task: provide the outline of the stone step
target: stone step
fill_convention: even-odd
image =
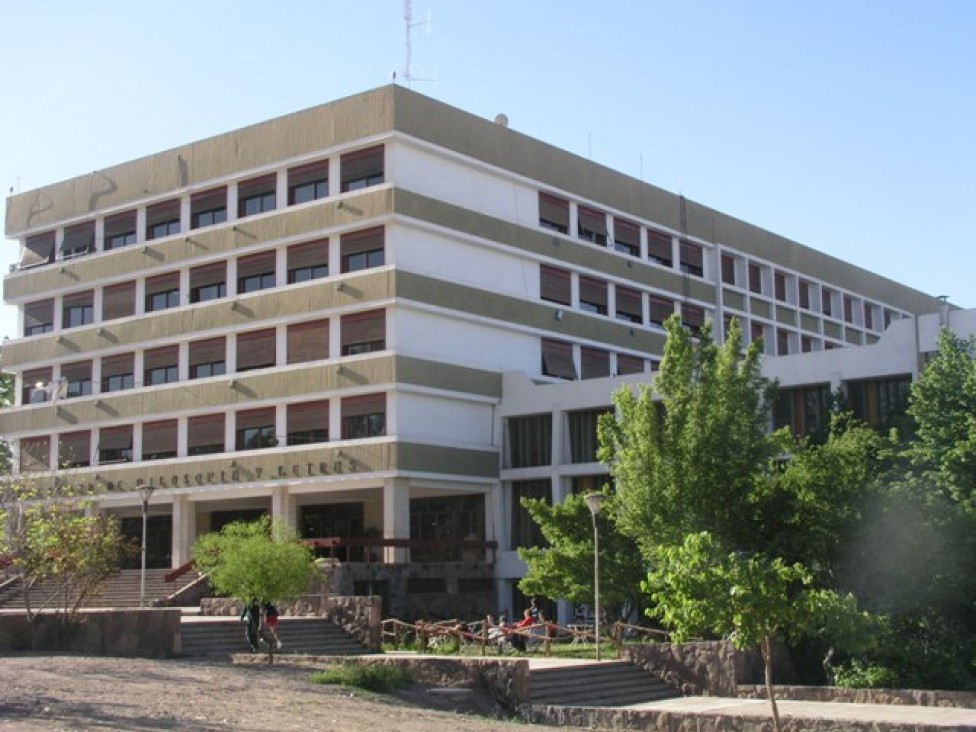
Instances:
[[[275,653],[282,654],[335,655],[356,655],[367,653],[365,648],[331,621],[318,618],[295,618],[283,617],[279,619],[278,636],[284,645]],[[209,618],[198,620],[184,618],[180,624],[181,644],[181,655],[188,657],[227,657],[235,653],[245,653],[249,651],[245,636],[244,624],[236,618],[216,620]]]
[[[98,594],[88,598],[85,607],[111,607],[116,608],[139,607],[141,603],[141,570],[124,570],[108,578]],[[145,588],[146,603],[150,605],[153,600],[165,598],[194,581],[199,576],[195,573],[188,573],[174,582],[166,582],[164,576],[171,570],[163,569],[148,569],[146,573]],[[31,601],[33,606],[40,606],[57,594],[58,588],[54,582],[46,581],[37,584],[31,591]],[[19,583],[15,583],[0,594],[0,608],[8,608],[19,609],[25,606]]]
[[[537,705],[570,706],[623,706],[682,696],[678,691],[627,661],[595,663],[544,669],[535,669],[531,671],[530,703]]]

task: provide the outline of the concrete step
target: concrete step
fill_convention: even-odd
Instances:
[[[87,599],[86,607],[107,607],[118,608],[139,607],[141,603],[141,570],[124,570],[108,578],[98,594]],[[151,604],[153,600],[165,598],[192,582],[198,577],[197,573],[188,573],[175,582],[166,582],[163,577],[170,571],[166,569],[147,569],[145,583],[147,604]],[[18,583],[14,583],[0,594],[0,608],[12,608],[19,609],[24,607],[24,600]],[[41,606],[50,598],[56,595],[58,590],[54,582],[47,581],[39,583],[31,591],[31,601],[33,606]]]
[[[627,661],[615,661],[531,670],[530,703],[538,705],[571,706],[623,706],[682,696],[677,690]]]
[[[279,619],[278,636],[283,645],[276,654],[341,655],[359,655],[367,652],[365,648],[331,621],[318,618],[295,618],[283,617]],[[245,653],[249,651],[245,636],[245,627],[237,618],[217,619],[207,618],[183,618],[180,625],[181,643],[181,655],[188,657],[228,657],[235,653]],[[267,649],[262,645],[262,651]]]

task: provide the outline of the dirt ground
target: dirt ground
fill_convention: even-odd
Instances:
[[[391,698],[309,682],[309,671],[283,666],[238,666],[214,662],[28,655],[0,657],[0,730],[14,732],[29,730],[186,730],[191,732],[289,730],[374,730],[378,732],[429,732],[436,730],[467,732],[546,730],[550,728],[490,718],[497,711],[489,700],[459,691],[432,691],[418,686]]]

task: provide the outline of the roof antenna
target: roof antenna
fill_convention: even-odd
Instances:
[[[431,11],[428,9],[426,20],[414,23],[412,19],[412,0],[404,0],[403,6],[404,8],[404,30],[405,34],[404,53],[404,61],[403,78],[406,84],[407,88],[411,88],[412,81],[433,81],[433,79],[414,77],[411,72],[412,54],[412,29],[419,26],[426,26],[426,33],[430,35]],[[397,78],[394,72],[394,80]]]

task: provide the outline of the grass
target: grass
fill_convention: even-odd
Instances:
[[[330,666],[320,671],[313,672],[310,678],[313,683],[338,685],[367,690],[372,692],[388,694],[409,686],[414,682],[413,676],[408,670],[394,666],[379,664],[344,664]]]

